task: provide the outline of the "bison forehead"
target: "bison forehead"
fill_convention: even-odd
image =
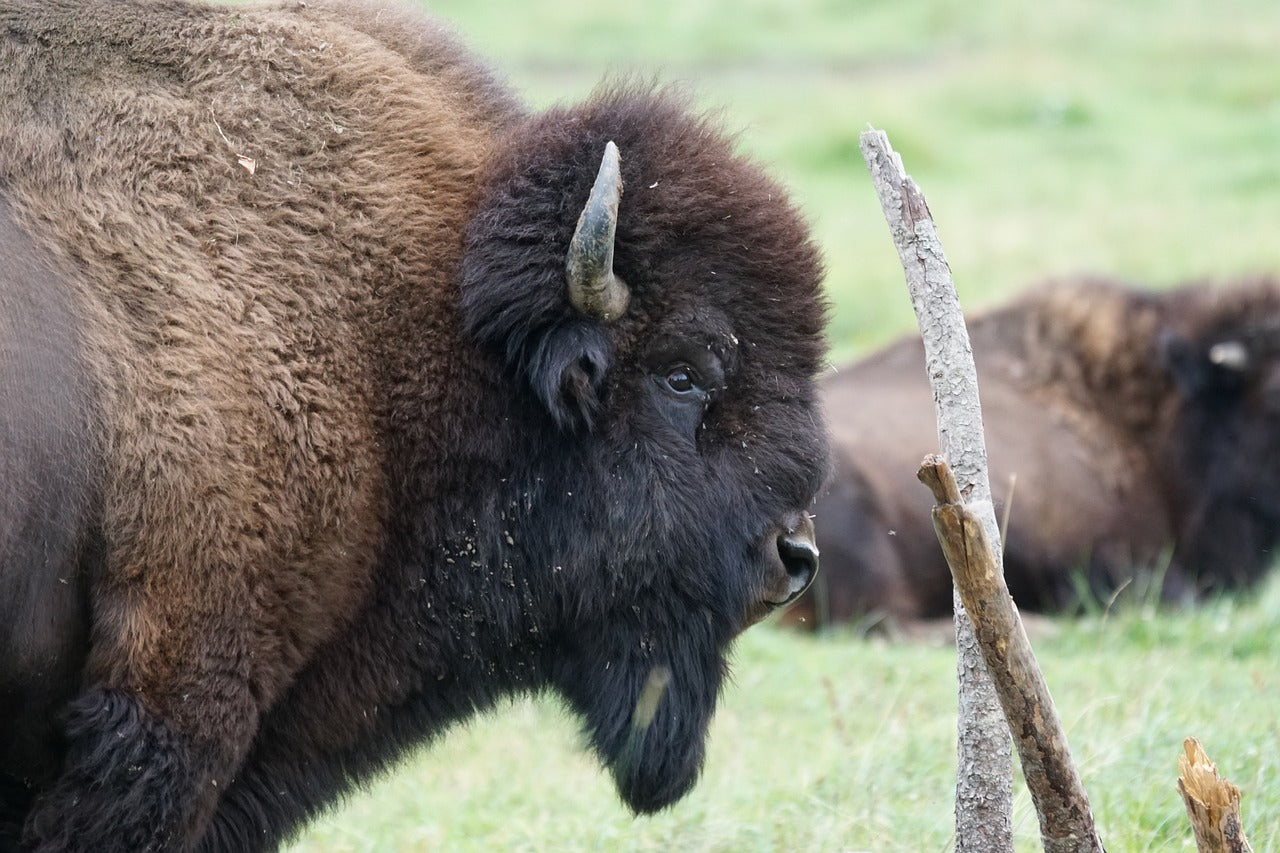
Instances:
[[[669,363],[687,358],[690,351],[700,351],[718,361],[726,380],[731,380],[737,371],[740,341],[725,313],[718,306],[702,304],[679,309],[665,318],[640,342],[643,348],[640,363],[650,370],[659,369]]]
[[[641,148],[633,165],[640,187],[625,198],[619,219],[618,269],[632,283],[636,298],[654,314],[667,312],[668,322],[678,322],[705,306],[715,306],[725,317],[731,331],[745,350],[776,345],[790,355],[809,358],[816,373],[823,355],[822,334],[826,310],[821,291],[822,264],[800,214],[790,205],[781,189],[750,163],[736,159],[706,158],[701,173],[688,172],[697,165],[692,155],[678,166],[645,159],[654,152]]]
[[[1205,282],[1194,282],[1170,292],[1166,299],[1166,317],[1171,328],[1190,339],[1198,341],[1206,347],[1218,342],[1234,340],[1244,341],[1252,350],[1268,353],[1272,358],[1280,354],[1280,280],[1264,277],[1209,285]]]

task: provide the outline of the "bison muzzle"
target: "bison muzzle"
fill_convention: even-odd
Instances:
[[[0,9],[0,719],[0,848],[110,851],[267,849],[411,747],[506,696],[554,691],[571,706],[629,806],[642,813],[666,807],[694,785],[733,638],[808,586],[818,565],[808,507],[826,475],[826,439],[813,380],[824,360],[820,259],[786,194],[675,92],[607,85],[581,105],[530,113],[433,20],[376,4],[317,2],[258,5],[4,0]]]

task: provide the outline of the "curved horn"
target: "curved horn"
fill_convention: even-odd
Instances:
[[[629,291],[624,282],[613,273],[614,244],[619,204],[622,188],[619,151],[613,141],[606,144],[605,153],[589,198],[581,214],[567,254],[566,267],[570,303],[581,313],[598,318],[607,323],[618,319],[626,310],[629,300]]]
[[[1247,369],[1250,360],[1248,350],[1242,342],[1235,340],[1228,340],[1213,345],[1208,352],[1208,359],[1213,364],[1230,370],[1241,371]]]

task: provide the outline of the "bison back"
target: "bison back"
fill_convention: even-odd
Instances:
[[[998,518],[1005,520],[1004,567],[1014,600],[1026,608],[1061,608],[1075,599],[1081,583],[1104,586],[1158,556],[1168,534],[1164,510],[1144,487],[1147,475],[1145,456],[1113,423],[1067,395],[1031,382],[1021,337],[1012,333],[1024,320],[1016,313],[992,315],[972,322],[970,329],[977,363],[991,486]],[[877,611],[899,619],[944,615],[951,609],[950,574],[937,543],[931,520],[932,497],[914,476],[924,456],[938,449],[936,421],[920,340],[911,337],[825,378],[822,394],[841,470],[818,505],[818,537],[830,602],[849,602],[830,610],[833,622]],[[857,501],[840,498],[855,493]]]

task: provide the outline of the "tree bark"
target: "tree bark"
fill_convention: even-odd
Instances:
[[[1048,853],[1101,853],[1103,847],[1094,823],[1089,801],[1070,755],[1058,714],[981,523],[963,502],[955,480],[943,458],[932,456],[925,458],[918,476],[933,492],[937,503],[933,512],[935,527],[959,594],[972,621],[979,646],[1017,746],[1023,772],[1038,815],[1043,846]]]
[[[1202,853],[1252,853],[1252,849],[1243,831],[1240,816],[1240,791],[1231,781],[1220,778],[1216,766],[1210,760],[1197,739],[1188,737],[1184,742],[1184,755],[1179,757],[1180,776],[1178,780],[1178,788],[1193,827],[1198,850]]]
[[[1002,565],[999,538],[987,474],[987,456],[981,422],[976,373],[971,347],[951,275],[925,199],[880,130],[863,132],[860,143],[906,275],[907,285],[924,342],[927,374],[934,393],[941,452],[950,462],[960,483],[960,491],[986,531],[998,567]],[[992,681],[987,673],[968,614],[957,592],[954,596],[957,643],[959,711],[957,752],[956,853],[999,853],[1012,850],[1012,772],[1011,743]]]

